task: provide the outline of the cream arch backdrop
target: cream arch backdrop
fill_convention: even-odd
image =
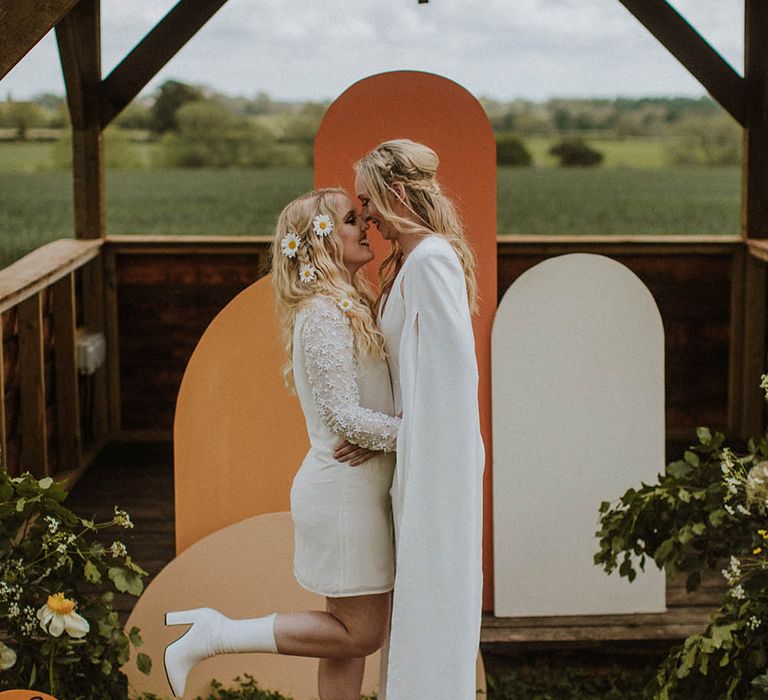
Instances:
[[[548,259],[521,275],[504,295],[494,321],[493,340],[495,609],[496,616],[541,616],[660,612],[665,610],[665,579],[653,564],[631,584],[617,575],[608,576],[594,564],[599,502],[617,498],[629,484],[653,480],[664,465],[664,336],[660,314],[648,289],[629,269],[605,256],[574,254]]]

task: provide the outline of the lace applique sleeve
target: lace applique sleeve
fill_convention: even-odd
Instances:
[[[357,381],[357,364],[355,358],[352,332],[347,319],[332,299],[321,298],[315,301],[308,311],[301,332],[305,365],[316,405],[324,421],[333,433],[350,442],[371,450],[395,452],[400,419],[361,406]]]

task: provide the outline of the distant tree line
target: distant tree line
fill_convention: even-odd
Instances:
[[[227,96],[202,87],[171,80],[160,86],[153,95],[137,98],[118,117],[107,131],[108,157],[127,168],[141,163],[131,146],[138,141],[155,142],[152,165],[160,167],[257,167],[311,164],[315,135],[328,104],[275,101],[263,92],[252,98]],[[544,102],[480,100],[487,113],[497,139],[497,161],[500,165],[529,166],[533,160],[525,140],[543,137],[553,142],[549,152],[564,165],[597,165],[602,161],[598,140],[642,137],[664,139],[670,162],[683,165],[727,165],[741,163],[741,129],[710,97],[695,98],[552,99]],[[9,97],[0,103],[0,125],[6,139],[60,139],[56,159],[61,165],[66,164],[69,123],[65,100],[60,96],[45,93],[29,101],[16,101]]]

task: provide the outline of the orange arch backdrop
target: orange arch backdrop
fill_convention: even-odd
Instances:
[[[218,529],[258,514],[290,510],[289,496],[292,480],[308,447],[304,421],[298,402],[282,385],[280,369],[284,361],[282,342],[278,333],[269,278],[264,278],[244,290],[219,313],[201,338],[189,362],[178,395],[174,424],[174,451],[177,554]],[[474,322],[481,381],[480,392],[482,430],[486,447],[484,547],[484,608],[492,608],[490,357],[490,337],[497,296],[495,143],[489,123],[478,101],[458,84],[430,73],[400,71],[372,76],[353,85],[332,104],[323,121],[315,143],[315,186],[344,186],[354,197],[352,164],[364,153],[385,139],[406,137],[428,144],[440,154],[440,182],[458,204],[477,257],[481,310]],[[389,251],[371,230],[378,261]]]
[[[497,304],[496,183],[495,142],[491,126],[481,105],[469,92],[455,82],[430,73],[411,71],[394,71],[365,78],[349,88],[331,105],[324,118],[315,141],[315,188],[342,185],[355,199],[353,164],[366,152],[387,139],[407,138],[427,144],[437,152],[440,158],[438,177],[442,187],[458,205],[469,238],[477,256],[477,272],[481,305],[474,326],[480,376],[481,425],[486,451],[486,464],[484,490],[484,609],[491,609],[493,584],[491,485],[491,363],[490,344],[492,324]],[[378,257],[368,268],[375,276],[375,267],[389,252],[389,247],[372,228],[368,233]]]

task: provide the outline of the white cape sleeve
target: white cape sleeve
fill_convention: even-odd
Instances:
[[[382,664],[386,700],[468,700],[476,698],[476,669],[482,610],[482,484],[484,449],[480,432],[478,397],[478,375],[464,273],[454,252],[441,243],[422,250],[423,241],[411,255],[419,255],[404,273],[405,322],[399,352],[401,377],[403,418],[397,444],[397,462],[392,492],[396,545],[396,573],[387,661]]]
[[[334,434],[352,443],[371,450],[394,452],[401,419],[361,406],[357,379],[357,368],[352,331],[347,318],[331,297],[319,297],[312,302],[301,330],[301,336],[305,365],[315,403],[324,422]]]

